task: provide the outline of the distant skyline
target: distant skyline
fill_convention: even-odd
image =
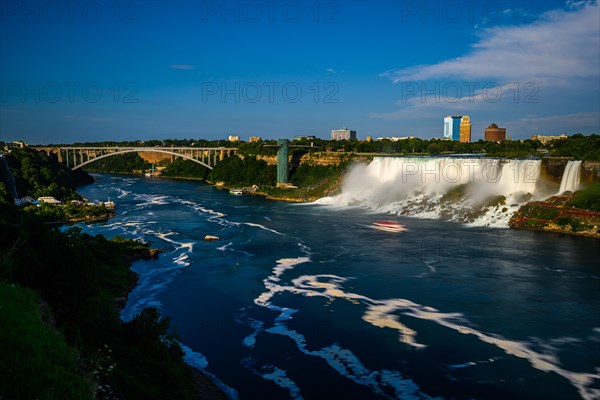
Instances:
[[[251,135],[269,139],[307,135],[328,139],[331,130],[345,127],[357,131],[358,138],[388,136],[443,137],[444,116],[458,114],[471,116],[473,142],[483,138],[484,129],[494,122],[515,139],[524,139],[536,134],[600,133],[600,10],[597,1],[484,1],[470,2],[378,1],[249,1],[185,1],[169,3],[165,1],[82,2],[8,1],[0,2],[0,141],[23,140],[33,144],[115,140],[147,140],[172,138],[221,139],[234,134],[247,141]]]

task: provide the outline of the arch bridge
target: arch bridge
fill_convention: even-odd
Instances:
[[[212,169],[216,163],[225,158],[237,153],[237,148],[214,147],[210,148],[186,147],[137,147],[133,146],[131,147],[45,147],[38,149],[49,154],[56,154],[59,162],[63,162],[69,167],[74,170],[101,159],[117,155],[132,153],[152,152],[166,154],[176,157],[184,158],[197,163],[207,168]]]

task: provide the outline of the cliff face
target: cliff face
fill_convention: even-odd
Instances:
[[[600,182],[600,162],[584,161],[582,164],[582,182],[587,183],[596,182]]]
[[[170,160],[171,162],[176,158],[173,156],[168,154],[153,152],[138,152],[139,156],[144,160],[150,163],[155,163],[155,164],[159,163],[164,160]]]
[[[564,173],[567,164],[570,159],[561,157],[551,157],[542,159],[541,166],[541,178],[557,183],[559,183]],[[588,161],[582,161],[581,180],[582,183],[600,182],[600,162]]]
[[[308,152],[301,155],[293,155],[289,156],[289,161],[290,165],[298,165],[307,163],[313,165],[323,165],[327,166],[332,165],[337,165],[344,161],[351,159],[355,161],[369,161],[369,157],[359,156],[352,153],[334,152]],[[277,156],[268,156],[258,155],[257,159],[266,161],[268,165],[277,165]]]
[[[550,181],[554,182],[559,183],[565,170],[567,164],[569,160],[568,158],[546,158],[542,159],[541,166],[541,177]]]

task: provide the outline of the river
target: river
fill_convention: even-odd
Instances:
[[[154,306],[170,318],[186,349],[187,361],[214,376],[232,397],[274,399],[427,399],[432,398],[477,399],[600,399],[600,247],[597,239],[506,229],[469,226],[454,222],[384,215],[358,208],[282,203],[248,195],[238,196],[198,182],[104,174],[94,175],[97,182],[78,191],[89,200],[114,200],[118,206],[116,216],[107,222],[84,226],[84,231],[109,237],[117,235],[141,239],[164,251],[156,260],[134,262],[133,269],[140,274],[139,284],[132,292],[121,317],[129,320],[145,307]],[[408,227],[408,232],[394,233],[371,229],[372,222],[385,219],[397,221]],[[204,242],[206,234],[221,237],[218,241]]]

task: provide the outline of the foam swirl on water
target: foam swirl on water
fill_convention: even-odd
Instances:
[[[554,353],[537,351],[532,348],[532,344],[504,338],[499,335],[489,334],[475,329],[461,313],[446,313],[429,306],[422,305],[403,298],[380,300],[345,291],[341,285],[349,279],[331,274],[313,275],[304,275],[291,280],[291,284],[280,284],[283,274],[296,266],[311,261],[306,257],[278,260],[272,274],[263,281],[267,291],[255,298],[255,304],[279,312],[274,324],[271,328],[264,329],[262,324],[255,324],[255,331],[244,340],[244,345],[253,346],[260,331],[287,336],[295,342],[299,350],[306,355],[322,357],[338,372],[358,383],[369,387],[376,393],[386,395],[385,386],[390,385],[401,398],[409,393],[416,396],[424,396],[414,382],[402,377],[398,371],[371,371],[364,367],[352,352],[337,345],[329,346],[320,350],[309,350],[303,335],[286,327],[285,323],[297,310],[273,305],[271,301],[276,294],[286,292],[309,297],[319,296],[331,299],[341,299],[367,306],[362,319],[375,327],[398,330],[399,334],[398,341],[417,349],[426,348],[426,344],[417,342],[418,332],[401,322],[398,313],[406,317],[429,321],[461,334],[474,336],[481,341],[502,350],[505,354],[524,359],[535,369],[545,372],[553,372],[569,381],[578,391],[582,398],[592,400],[600,397],[600,389],[595,388],[600,381],[600,368],[593,373],[570,371],[563,367]]]

